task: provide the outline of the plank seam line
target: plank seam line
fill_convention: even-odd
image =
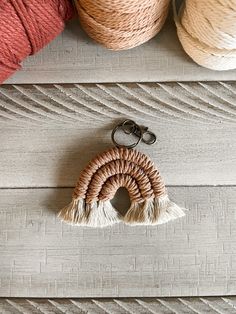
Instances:
[[[31,186],[26,186],[24,187],[0,187],[0,191],[3,190],[35,190],[59,189],[74,189],[75,186],[41,186],[37,187]],[[225,185],[166,185],[167,188],[236,188],[236,184],[229,185],[227,184]]]
[[[175,80],[157,81],[158,80],[152,81],[127,81],[107,82],[99,82],[80,82],[60,83],[56,82],[40,83],[10,83],[4,83],[1,87],[1,88],[15,86],[15,85],[20,86],[27,86],[31,85],[44,86],[46,87],[51,85],[52,86],[56,84],[57,85],[69,86],[78,84],[79,85],[89,86],[100,85],[105,85],[109,86],[120,84],[128,84],[126,85],[135,84],[156,84],[158,83],[163,84],[167,84],[192,83],[203,83],[216,84],[220,84],[235,83],[235,80],[231,79],[226,80],[222,79],[222,80],[180,80],[177,81]]]

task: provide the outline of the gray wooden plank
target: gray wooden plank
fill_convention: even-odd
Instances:
[[[53,307],[51,304],[49,300],[40,299],[34,300],[15,298],[16,299],[10,298],[6,298],[8,299],[0,299],[0,313],[3,314],[15,314],[13,313],[20,314],[38,314],[36,313],[45,314],[62,314],[55,305]],[[70,310],[70,307],[68,305],[67,310]],[[65,299],[63,303],[67,303],[65,301]]]
[[[29,187],[74,187],[80,172],[92,158],[99,153],[112,146],[110,135],[113,127],[117,121],[112,121],[99,126],[92,125],[90,121],[85,121],[76,128],[54,127],[2,127],[0,133],[1,148],[0,153],[0,188]],[[236,127],[208,126],[203,127],[198,125],[186,126],[180,126],[173,124],[161,124],[153,122],[144,124],[157,134],[157,143],[152,146],[141,144],[137,149],[149,155],[156,164],[165,180],[166,184],[171,185],[236,185],[236,140]]]
[[[209,306],[209,308],[217,313],[232,314],[230,313],[236,312],[235,308],[228,302],[222,298],[216,298],[218,297],[213,298],[207,297],[209,298],[201,298],[201,301],[204,303]]]
[[[71,304],[72,302],[78,309],[82,309],[86,313],[103,314],[105,314],[108,312],[103,309],[105,308],[102,308],[96,304],[96,300],[94,299],[83,299],[77,300],[79,299],[73,299],[75,300],[71,300]]]
[[[152,83],[138,84],[134,83],[124,84],[60,84],[38,85],[18,85],[10,86],[6,85],[0,87],[0,123],[13,123],[19,125],[56,125],[74,127],[87,122],[100,125],[125,116],[145,121],[166,124],[182,124],[186,125],[199,124],[199,126],[226,124],[235,124],[236,120],[236,108],[235,104],[236,86],[236,82],[194,82],[182,83],[177,82],[173,83]]]
[[[10,84],[55,83],[87,83],[110,82],[151,82],[178,81],[236,80],[236,70],[219,72],[206,69],[199,66],[190,59],[183,50],[178,40],[175,27],[171,16],[161,33],[147,43],[139,47],[127,51],[115,52],[109,51],[92,41],[81,29],[77,20],[71,21],[66,28],[63,34],[61,35],[35,56],[30,57],[23,63],[23,69],[10,78],[6,83]]]
[[[109,84],[29,85],[5,86],[0,88],[0,139],[1,143],[0,162],[0,168],[1,174],[0,187],[13,187],[74,186],[78,175],[90,158],[110,146],[110,132],[115,123],[125,118],[131,118],[150,127],[157,135],[157,144],[152,147],[139,146],[141,150],[149,154],[159,166],[168,185],[235,184],[236,128],[236,111],[235,106],[236,82],[220,82],[200,83],[121,84]]]
[[[152,314],[153,312],[145,307],[146,306],[142,306],[144,305],[139,303],[142,302],[140,299],[131,299],[133,298],[125,299],[124,298],[120,299],[116,298],[118,299],[114,299],[114,302],[118,303],[120,306],[127,310],[128,310],[129,313],[134,314]],[[159,308],[158,310],[160,310]]]
[[[101,229],[79,228],[70,226],[60,222],[56,217],[56,212],[70,200],[71,189],[0,189],[0,296],[5,297],[143,297],[179,296],[230,295],[235,294],[235,268],[236,252],[235,231],[236,187],[173,187],[169,189],[171,198],[181,205],[190,209],[186,217],[166,225],[150,227],[131,227],[121,224],[109,228]],[[214,305],[210,301],[205,305],[217,308],[228,308],[233,301],[229,300],[224,306],[221,301]],[[177,306],[174,302],[168,304],[168,308]],[[178,306],[181,310],[184,305],[179,300]],[[162,301],[162,306],[167,305]],[[59,310],[64,310],[59,306]]]
[[[225,309],[214,309],[208,306],[206,302],[211,302],[213,308],[217,303],[222,303],[222,305],[227,306],[225,299],[225,297],[216,297],[200,298],[196,297],[194,298],[160,298],[156,299],[150,298],[138,298],[104,299],[27,299],[18,299],[14,298],[4,299],[0,299],[0,314],[7,314],[16,313],[27,314],[32,313],[37,314],[54,314],[61,313],[59,307],[63,309],[63,313],[73,314],[74,313],[101,314],[100,313],[106,314],[124,313],[126,312],[117,312],[117,308],[112,308],[118,303],[128,309],[128,313],[133,314],[182,314],[183,312],[190,313],[205,314],[209,313],[214,314],[223,314],[228,313]],[[230,311],[229,313],[235,313],[235,309],[232,305],[230,308],[226,308]],[[97,307],[95,303],[99,303],[104,308],[102,309]],[[182,302],[183,307],[179,309],[179,302]],[[30,303],[34,303],[35,307],[30,308]],[[20,312],[16,312],[16,306]],[[235,297],[230,297],[234,300],[235,300]],[[83,311],[79,308],[84,308],[84,311]]]
[[[168,306],[168,304],[166,307],[166,304],[163,304],[162,299],[146,298],[147,299],[142,298],[142,299],[137,298],[136,300],[138,304],[142,306],[147,312],[151,312],[152,314],[156,313],[155,314],[159,312],[165,314],[172,314],[173,312]]]

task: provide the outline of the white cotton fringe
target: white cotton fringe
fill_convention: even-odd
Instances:
[[[110,202],[111,201],[99,201],[92,204],[91,205],[90,213],[89,215],[87,225],[91,227],[104,227],[112,225],[121,221],[118,213],[114,208]]]
[[[64,208],[59,212],[58,217],[69,224],[76,225],[92,227],[104,227],[112,225],[121,221],[118,212],[114,208],[110,202],[110,201],[97,201],[90,204],[86,204],[84,199],[74,199],[69,205]]]
[[[170,202],[169,198],[167,194],[166,196],[158,198],[155,199],[155,206],[158,206],[160,211],[160,215],[156,224],[159,225],[159,224],[163,224],[168,222],[182,217],[185,216],[185,211],[187,211],[187,209],[179,207],[178,205],[171,201]]]
[[[168,194],[159,198],[154,198],[147,200],[143,203],[132,203],[130,208],[123,220],[128,224],[135,226],[136,225],[156,225],[163,224],[181,217],[185,216],[185,211],[188,209],[181,208],[177,205],[169,200]]]
[[[69,224],[92,227],[106,227],[122,221],[130,225],[156,225],[163,224],[181,217],[185,216],[185,210],[169,200],[168,195],[166,195],[159,198],[151,198],[141,203],[133,202],[130,208],[123,219],[120,216],[109,200],[105,201],[97,201],[90,204],[86,204],[84,199],[73,199],[71,203],[60,211],[58,217]]]
[[[58,217],[65,222],[72,224],[85,225],[87,219],[86,217],[85,204],[84,199],[73,199],[71,203],[67,206],[65,207],[59,212]]]

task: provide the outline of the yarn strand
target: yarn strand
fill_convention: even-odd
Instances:
[[[64,28],[65,21],[71,18],[73,13],[73,8],[69,0],[45,0],[41,1],[33,0],[0,0],[0,14],[1,18],[0,23],[0,36],[1,40],[0,51],[0,84],[4,82],[8,77],[21,68],[21,62],[28,56],[36,53],[56,37]]]
[[[156,35],[161,29],[167,17],[170,0],[104,0],[75,0],[76,5],[82,26],[89,36],[109,49],[114,50],[120,50],[133,48],[147,41]]]
[[[174,2],[175,20],[179,39],[185,51],[194,61],[200,65],[213,70],[228,70],[236,68],[236,1],[228,0],[217,1],[213,0],[186,0],[183,4],[177,16]]]

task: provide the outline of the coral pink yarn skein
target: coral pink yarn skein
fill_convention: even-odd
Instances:
[[[20,64],[23,59],[37,52],[55,38],[64,28],[64,22],[73,16],[73,8],[71,2],[67,0],[0,0],[0,80],[0,84],[4,81],[17,70],[21,68]]]

